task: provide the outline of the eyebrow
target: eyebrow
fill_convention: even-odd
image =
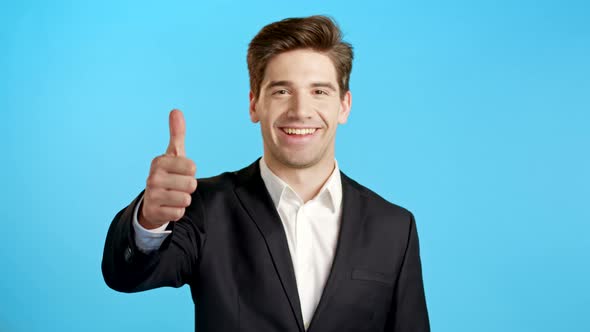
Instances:
[[[336,87],[331,83],[329,82],[316,82],[311,84],[312,87],[322,87],[330,89],[334,91],[337,91]]]
[[[293,84],[291,81],[283,80],[279,81],[272,81],[267,84],[266,89],[271,89],[278,86],[292,86]],[[330,89],[334,91],[337,91],[336,87],[331,83],[329,82],[315,82],[310,84],[310,86],[314,88],[322,87]]]
[[[267,86],[266,85],[266,89],[270,89],[279,86],[291,86],[292,84],[292,82],[284,80],[280,81],[273,81],[269,82]]]

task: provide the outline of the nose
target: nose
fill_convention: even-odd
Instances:
[[[290,100],[290,101],[288,114],[290,118],[298,119],[296,118],[311,118],[313,110],[312,102],[309,97],[302,93],[295,93]]]

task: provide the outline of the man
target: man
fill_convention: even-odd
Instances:
[[[247,57],[250,76],[250,118],[255,123],[260,123],[264,147],[263,157],[244,169],[205,179],[195,180],[196,165],[184,155],[185,124],[181,111],[173,110],[170,114],[170,141],[166,154],[153,159],[145,190],[131,204],[116,215],[108,232],[104,252],[102,270],[106,283],[113,289],[124,292],[135,292],[165,286],[179,287],[188,283],[195,301],[196,331],[430,331],[423,286],[415,219],[409,211],[388,202],[340,172],[335,159],[335,138],[337,125],[346,122],[351,106],[351,94],[348,85],[353,55],[351,46],[341,40],[340,30],[329,18],[321,16],[280,20],[264,27],[250,43]]]

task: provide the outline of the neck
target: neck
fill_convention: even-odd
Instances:
[[[315,197],[333,172],[335,168],[334,155],[324,158],[316,164],[303,168],[295,168],[289,167],[265,155],[264,160],[270,170],[289,185],[299,196],[305,203]]]

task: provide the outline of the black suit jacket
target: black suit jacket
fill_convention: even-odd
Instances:
[[[294,272],[285,234],[280,218],[260,175],[258,161],[237,172],[228,172],[212,178],[201,179],[183,218],[169,226],[173,231],[158,251],[149,255],[142,254],[135,246],[132,222],[133,210],[138,198],[116,215],[108,231],[103,255],[102,270],[104,278],[109,287],[122,292],[135,292],[165,286],[179,287],[188,283],[195,306],[196,331],[258,331],[303,332],[304,328]],[[343,196],[342,220],[335,257],[328,280],[308,330],[312,332],[375,331],[421,332],[430,330],[424,294],[417,232],[413,215],[405,209],[390,203],[341,173]]]

